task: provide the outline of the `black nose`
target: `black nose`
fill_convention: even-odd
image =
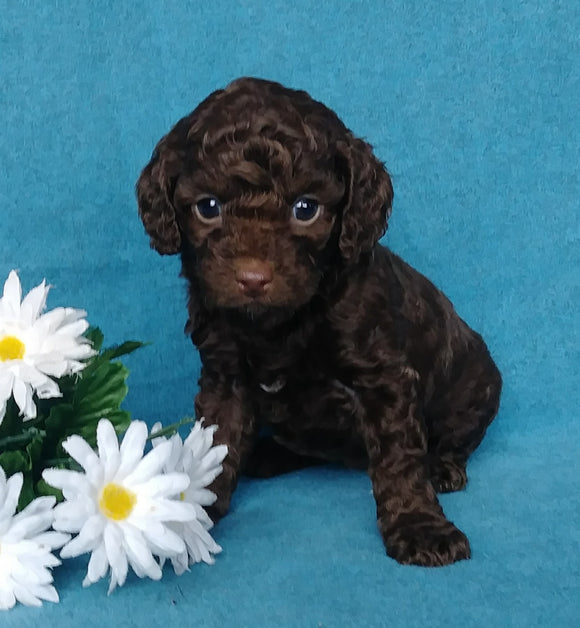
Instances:
[[[254,297],[263,295],[266,291],[273,278],[272,270],[269,264],[260,260],[251,259],[240,264],[236,271],[235,278],[241,290],[245,295]]]

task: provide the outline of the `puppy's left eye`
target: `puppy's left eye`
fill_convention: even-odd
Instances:
[[[298,222],[304,225],[313,223],[319,216],[321,212],[321,207],[316,200],[307,198],[299,198],[294,204],[292,208],[292,217]]]
[[[195,210],[200,219],[206,222],[212,221],[219,217],[221,212],[221,203],[214,197],[206,197],[206,198],[199,199],[195,205]]]

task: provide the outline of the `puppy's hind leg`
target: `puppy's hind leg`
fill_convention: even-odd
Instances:
[[[426,409],[426,421],[428,432],[428,455],[431,481],[436,491],[440,493],[462,490],[467,482],[466,466],[468,458],[481,442],[489,425],[497,414],[502,383],[500,373],[491,358],[483,342],[478,338],[478,349],[453,366],[451,384],[442,396],[436,396]]]

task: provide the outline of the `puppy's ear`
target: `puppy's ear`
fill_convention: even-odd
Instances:
[[[347,185],[346,201],[343,210],[339,246],[342,256],[347,260],[356,260],[362,253],[370,251],[386,231],[392,208],[393,192],[391,180],[384,166],[375,156],[370,145],[360,139],[350,136],[347,140],[339,144],[338,148],[341,165]]]
[[[161,139],[154,150],[150,161],[143,170],[136,185],[139,213],[146,230],[150,237],[151,247],[162,254],[174,254],[179,252],[181,247],[181,236],[177,222],[172,198],[176,180],[183,167],[185,146],[187,134],[185,120],[181,120],[166,136]]]

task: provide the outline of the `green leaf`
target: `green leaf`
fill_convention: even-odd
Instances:
[[[82,376],[78,382],[75,391],[75,398],[80,401],[85,399],[91,393],[98,395],[107,394],[114,390],[123,388],[129,373],[128,369],[121,362],[101,362],[94,371],[90,373],[90,377]],[[122,401],[124,397],[119,400]]]
[[[54,433],[63,432],[71,422],[74,415],[74,408],[71,404],[61,403],[61,404],[53,406],[48,417],[45,422],[46,429],[51,437]]]
[[[62,491],[48,484],[41,478],[35,485],[35,492],[37,496],[48,496],[52,495],[56,497],[59,502],[63,499]]]
[[[7,402],[5,415],[0,425],[0,438],[7,436],[10,437],[19,434],[23,428],[23,421],[21,416],[20,418],[18,408],[12,397]],[[0,452],[2,449],[1,444],[0,446]]]
[[[23,481],[23,485],[21,491],[18,503],[18,512],[24,508],[36,497],[34,489],[34,484],[31,471],[24,473]]]
[[[91,327],[85,332],[84,336],[91,341],[93,347],[96,351],[100,351],[104,340],[104,336],[101,330],[97,327]]]
[[[124,355],[130,354],[138,349],[148,345],[151,343],[145,343],[137,341],[127,341],[119,345],[115,345],[105,350],[101,353],[100,357],[108,360],[112,360]]]
[[[16,450],[17,451],[7,451],[1,454],[0,455],[0,465],[3,469],[7,477],[9,477],[15,473],[26,471],[28,466],[28,457],[24,452]]]
[[[114,412],[110,412],[103,418],[107,418],[113,425],[117,434],[121,434],[125,432],[128,428],[131,422],[131,416],[128,411],[120,410],[115,410]]]

